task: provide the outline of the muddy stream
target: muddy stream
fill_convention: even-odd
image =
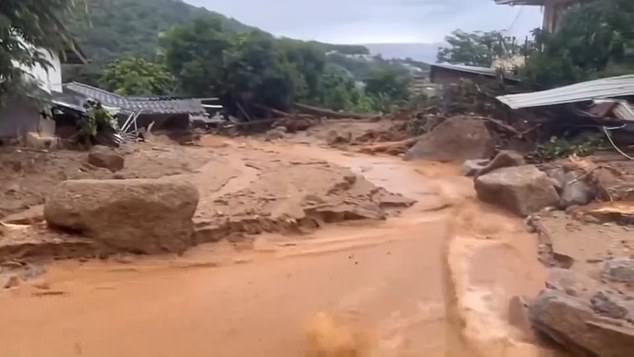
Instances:
[[[348,167],[377,185],[417,200],[417,204],[396,217],[377,223],[361,222],[331,225],[307,236],[295,237],[268,234],[257,237],[253,249],[238,250],[226,243],[198,246],[181,257],[151,257],[125,262],[57,262],[47,267],[46,282],[61,295],[33,296],[26,288],[0,294],[0,356],[14,357],[125,356],[143,357],[172,356],[195,357],[266,356],[277,357],[318,356],[427,356],[474,356],[475,352],[463,344],[462,329],[469,328],[468,317],[461,315],[456,296],[464,286],[456,283],[462,268],[467,271],[467,290],[475,295],[473,306],[480,306],[483,325],[504,319],[508,299],[514,295],[531,295],[541,287],[541,270],[535,258],[535,240],[523,232],[522,221],[474,203],[471,179],[461,177],[455,167],[431,163],[406,163],[398,158],[365,156],[300,145],[278,144],[281,152],[292,150],[293,154],[332,162]],[[500,239],[501,244],[474,252],[467,244],[450,254],[450,243],[454,236],[470,237],[475,242]],[[234,178],[222,191],[239,190],[255,177]],[[463,267],[452,272],[452,261],[462,255],[466,257],[456,265]],[[479,286],[484,291],[498,291],[494,297],[477,294]],[[478,331],[477,321],[470,327]]]

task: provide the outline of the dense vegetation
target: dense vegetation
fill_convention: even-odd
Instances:
[[[122,95],[150,96],[155,95],[165,95],[173,93],[176,88],[176,81],[174,77],[163,64],[151,62],[139,57],[123,57],[114,61],[105,68],[99,81],[101,86],[117,94]]]
[[[313,41],[308,42],[284,38],[278,39],[269,34],[214,12],[186,4],[179,0],[87,0],[88,12],[78,12],[71,22],[71,30],[92,62],[87,66],[65,68],[65,79],[87,82],[124,95],[170,94],[198,96],[222,96],[228,102],[253,102],[278,108],[286,108],[294,101],[323,105],[336,109],[372,111],[385,107],[386,98],[392,98],[395,94],[385,95],[378,89],[373,89],[372,98],[366,95],[357,82],[375,77],[386,78],[385,71],[399,78],[386,85],[386,90],[393,92],[394,83],[406,85],[404,78],[409,75],[403,66],[395,62],[369,57],[369,49],[360,45],[335,45]]]
[[[608,76],[634,72],[634,2],[630,0],[604,0],[600,1],[585,1],[569,9],[560,21],[557,31],[551,34],[535,31],[535,50],[529,58],[524,73],[529,83],[536,87],[549,87]]]
[[[496,58],[507,58],[517,55],[526,56],[526,66],[520,71],[525,84],[534,89],[551,87],[609,76],[634,72],[634,2],[630,0],[584,0],[565,11],[555,32],[551,33],[535,30],[533,40],[521,45],[516,44],[512,39],[504,38],[500,32],[481,32],[467,33],[457,30],[447,37],[448,46],[439,50],[438,61],[488,67],[491,66]]]
[[[176,25],[186,24],[199,17],[204,17],[217,20],[225,31],[233,33],[246,32],[256,29],[236,20],[215,12],[193,6],[185,3],[180,0],[86,0],[88,11],[78,11],[72,18],[70,29],[88,56],[94,63],[102,65],[124,56],[132,56],[153,59],[157,54],[159,39],[159,34]],[[344,53],[368,53],[367,49],[361,46],[331,45],[317,42],[313,43],[327,51],[334,50]]]
[[[372,90],[366,94],[345,72],[329,64],[322,44],[288,39],[278,39],[267,33],[256,30],[236,34],[224,30],[221,23],[215,19],[203,17],[186,24],[174,27],[163,34],[160,41],[166,65],[179,81],[181,90],[188,95],[197,96],[220,95],[230,105],[234,103],[247,103],[285,109],[296,101],[325,105],[335,109],[379,110],[373,103],[379,103],[375,98],[385,95],[396,101],[407,97],[407,82],[394,72],[379,72],[374,74]]]
[[[46,68],[50,66],[44,53],[36,48],[57,52],[72,46],[71,38],[64,26],[58,19],[70,13],[74,2],[70,0],[52,0],[44,2],[36,0],[3,0],[0,4],[0,96],[15,89],[16,81],[22,77],[22,68],[38,65]],[[35,46],[24,45],[29,43]]]
[[[445,62],[455,64],[461,64],[473,66],[490,67],[496,58],[504,53],[504,49],[501,41],[503,37],[501,33],[497,31],[483,32],[479,31],[471,32],[465,32],[461,30],[454,30],[452,34],[445,37],[448,46],[440,47],[437,56],[438,62]]]

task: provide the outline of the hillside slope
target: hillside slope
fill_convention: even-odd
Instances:
[[[70,28],[81,46],[93,63],[98,64],[107,63],[116,58],[125,55],[137,55],[148,57],[155,55],[158,47],[159,33],[175,25],[184,23],[198,16],[211,16],[219,19],[226,30],[234,32],[248,31],[254,29],[233,19],[212,11],[186,4],[179,0],[88,0],[88,15],[83,11],[70,21]]]

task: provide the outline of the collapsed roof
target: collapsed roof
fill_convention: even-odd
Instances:
[[[547,106],[596,100],[597,99],[616,98],[634,96],[634,75],[624,75],[579,83],[543,91],[510,95],[499,96],[497,99],[511,108],[516,109]]]
[[[145,114],[197,114],[204,115],[206,112],[201,102],[205,99],[195,98],[186,99],[167,97],[127,97],[115,94],[108,91],[85,84],[76,82],[64,84],[64,92],[68,92],[79,95],[85,99],[93,99],[100,102],[107,107],[113,107],[125,112],[137,112],[141,111]]]

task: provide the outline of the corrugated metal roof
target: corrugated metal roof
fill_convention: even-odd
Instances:
[[[432,68],[435,67],[451,70],[462,72],[469,73],[486,76],[495,77],[496,75],[496,70],[493,68],[462,65],[453,64],[445,63],[438,63],[430,65]]]
[[[590,101],[594,99],[623,97],[634,95],[634,75],[625,75],[584,82],[544,91],[501,96],[497,97],[497,99],[511,108],[516,109],[547,106]]]
[[[144,114],[203,114],[205,111],[201,104],[201,99],[174,99],[144,98],[124,97],[86,84],[75,82],[64,84],[65,90],[71,91],[87,98],[91,98],[101,102],[104,106],[120,108],[122,111],[135,112],[142,110]]]

